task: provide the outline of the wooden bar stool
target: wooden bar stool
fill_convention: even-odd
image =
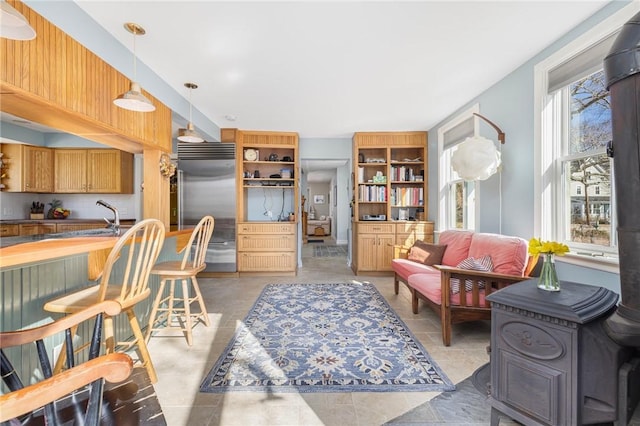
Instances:
[[[212,235],[214,227],[214,217],[205,215],[200,221],[193,231],[187,245],[182,249],[184,253],[182,261],[170,261],[158,263],[150,273],[160,275],[160,285],[150,317],[146,336],[147,342],[153,331],[178,329],[184,331],[188,345],[192,346],[192,329],[200,319],[208,326],[210,325],[207,311],[197,282],[196,275],[206,268],[205,258],[207,247]],[[175,294],[176,281],[182,281],[182,298],[177,298]],[[199,312],[191,312],[191,304],[197,301],[199,305]],[[164,296],[165,286],[169,282],[169,295]],[[193,296],[190,291],[189,282],[191,282],[193,289]],[[156,326],[162,324],[165,326]]]
[[[44,311],[71,314],[105,300],[116,300],[126,314],[134,336],[133,341],[116,341],[114,334],[113,316],[105,316],[104,333],[107,353],[130,350],[133,346],[137,347],[140,360],[147,370],[152,383],[157,382],[157,376],[147,349],[146,342],[141,330],[134,311],[135,305],[149,296],[151,291],[148,286],[148,279],[164,243],[165,229],[163,222],[156,219],[146,219],[136,224],[120,237],[108,256],[98,285],[91,286],[47,302],[44,306]],[[65,353],[64,347],[55,369],[61,368]]]

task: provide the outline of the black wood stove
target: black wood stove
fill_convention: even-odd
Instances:
[[[626,413],[634,408],[619,404],[618,373],[633,355],[633,350],[613,342],[605,331],[604,322],[615,310],[618,294],[604,288],[562,281],[560,292],[549,292],[538,289],[536,279],[515,284],[489,296],[492,303],[491,386],[492,425],[497,425],[501,413],[526,425],[572,425],[610,423],[617,420],[621,410]]]

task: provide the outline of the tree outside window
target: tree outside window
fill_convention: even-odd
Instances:
[[[604,72],[601,70],[577,81],[568,86],[569,113],[570,117],[567,141],[563,150],[564,154],[560,159],[565,178],[564,182],[568,187],[570,210],[568,221],[569,226],[567,240],[573,242],[608,246],[612,246],[612,219],[611,214],[613,210],[612,187],[612,162],[606,153],[606,147],[612,136],[610,101],[609,94],[605,87]],[[567,223],[566,219],[562,222]]]

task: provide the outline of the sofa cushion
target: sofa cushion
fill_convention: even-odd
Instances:
[[[409,277],[408,281],[408,285],[413,288],[428,299],[438,305],[442,304],[441,284],[439,275],[427,274],[414,274]],[[460,305],[460,293],[452,294],[450,298],[451,305]],[[479,296],[479,306],[485,306],[485,291],[480,289]],[[472,293],[465,293],[467,302],[466,305],[472,305]]]
[[[455,266],[463,260],[469,257],[469,249],[474,233],[473,231],[461,230],[446,230],[439,235],[438,244],[447,246],[442,261],[442,265]]]
[[[392,269],[402,280],[406,282],[409,277],[413,274],[417,274],[419,273],[423,274],[434,275],[438,280],[441,274],[440,271],[433,267],[420,263],[406,259],[397,258],[392,260]]]
[[[457,268],[478,271],[491,272],[493,269],[492,259],[490,255],[486,255],[478,259],[471,257],[460,262],[457,266]],[[460,292],[460,279],[456,278],[450,278],[450,284],[451,292],[455,294]],[[473,290],[473,284],[471,280],[465,280],[465,289],[469,292]],[[478,286],[480,289],[484,288],[484,282],[479,282]]]
[[[427,243],[418,239],[411,248],[408,254],[408,260],[410,260],[422,263],[426,265],[434,265],[441,264],[443,255],[447,246]]]
[[[503,274],[522,276],[527,262],[527,241],[521,238],[496,234],[483,233],[474,234],[469,247],[468,257],[478,258],[490,254],[493,265],[493,272]]]

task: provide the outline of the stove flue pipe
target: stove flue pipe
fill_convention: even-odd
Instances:
[[[613,139],[608,150],[614,161],[614,168],[618,226],[617,231],[620,268],[621,294],[621,302],[616,311],[605,323],[607,334],[615,341],[623,346],[640,347],[640,12],[623,26],[604,62],[605,76],[611,99],[612,125]]]

